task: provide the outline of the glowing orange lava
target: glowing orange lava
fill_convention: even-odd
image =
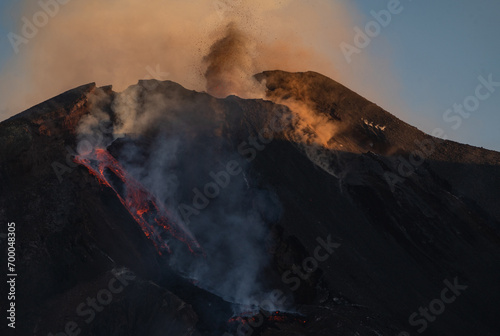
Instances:
[[[175,223],[169,219],[169,215],[165,208],[157,201],[156,197],[144,188],[141,184],[128,174],[116,159],[105,149],[100,148],[95,150],[93,153],[85,157],[76,156],[74,160],[75,162],[84,166],[97,178],[100,184],[113,189],[120,201],[140,226],[145,235],[151,240],[160,255],[166,250],[171,254],[171,250],[166,241],[169,237],[173,237],[185,244],[193,254],[204,254],[200,245],[192,235],[187,228],[180,224]],[[123,184],[125,189],[122,196],[119,194],[116,188],[105,174],[106,169],[112,172]]]

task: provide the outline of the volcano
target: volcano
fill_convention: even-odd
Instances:
[[[64,93],[0,123],[0,216],[6,236],[9,223],[15,223],[16,250],[15,331],[21,335],[499,335],[500,321],[497,316],[500,293],[500,153],[443,139],[443,133],[425,134],[333,80],[314,72],[296,73],[269,71],[255,75],[254,80],[264,88],[264,99],[216,98],[207,93],[191,91],[171,81],[141,81],[121,93],[90,83]],[[8,240],[3,237],[0,242],[7,256]],[[8,293],[8,285],[4,280],[1,293]],[[2,330],[11,330],[4,321]]]

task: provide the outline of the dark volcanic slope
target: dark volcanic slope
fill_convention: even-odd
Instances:
[[[268,101],[236,98],[216,99],[204,93],[191,92],[172,82],[142,81],[132,89],[139,91],[138,110],[147,110],[148,98],[174,99],[176,104],[161,111],[170,123],[157,122],[139,137],[130,135],[114,142],[108,149],[116,158],[131,144],[147,153],[161,129],[177,129],[185,146],[177,154],[177,166],[172,167],[179,181],[178,202],[190,202],[193,187],[203,184],[220,163],[230,157],[242,162],[243,174],[234,177],[235,184],[244,188],[243,205],[260,212],[267,229],[262,242],[270,261],[259,275],[260,282],[288,294],[287,309],[300,314],[276,322],[269,321],[253,329],[252,335],[417,335],[422,323],[410,325],[409,316],[432,304],[425,335],[499,335],[498,304],[500,297],[500,214],[496,206],[500,197],[500,153],[433,138],[408,125],[343,86],[319,74],[273,71],[257,75],[258,80],[266,79],[270,101],[294,99],[306,103],[337,125],[339,131],[329,143],[332,149],[321,149],[322,158],[337,175],[329,174],[308,159],[306,145],[290,141],[290,127],[274,135],[274,140],[258,147],[250,161],[238,154],[238,147],[268,125],[276,111],[289,116],[288,109]],[[71,160],[77,144],[76,125],[93,109],[93,95],[107,96],[100,108],[115,121],[114,101],[117,95],[108,88],[98,89],[92,83],[75,89],[36,106],[0,124],[0,186],[0,218],[3,223],[16,222],[17,245],[17,329],[19,335],[45,335],[62,331],[73,320],[85,335],[157,335],[222,334],[233,329],[225,323],[232,316],[231,305],[222,298],[193,285],[170,268],[168,253],[160,256],[113,191]],[[96,297],[115,277],[128,284],[93,318],[78,313],[77,307],[89,297]],[[318,269],[305,275],[298,288],[290,288],[299,278],[291,273],[309,257],[317,257],[318,240],[329,237],[336,244],[327,260],[317,261]],[[446,280],[468,286],[453,301],[440,306]],[[192,227],[202,246],[210,246],[210,235],[203,232],[220,228],[195,226],[211,212],[201,212]],[[228,209],[236,188],[227,187],[207,209]],[[399,171],[404,161],[413,162],[423,158],[407,170]],[[269,208],[279,208],[279,216],[268,216]],[[430,144],[426,153],[415,141]],[[3,238],[2,249],[8,248]],[[7,290],[3,281],[2,294]],[[271,195],[262,201],[261,195]]]
[[[463,195],[475,200],[481,206],[487,209],[496,221],[500,221],[500,209],[497,205],[499,200],[496,191],[500,189],[500,180],[497,167],[500,163],[500,156],[498,152],[450,141],[441,141],[441,138],[446,136],[446,131],[436,131],[435,138],[400,120],[378,106],[333,80],[314,72],[298,73],[289,73],[281,71],[270,71],[255,76],[260,80],[266,79],[269,97],[273,99],[279,98],[294,99],[308,103],[319,113],[327,115],[341,126],[341,131],[334,139],[335,143],[343,144],[342,149],[359,154],[369,152],[391,157],[391,161],[395,168],[399,168],[401,161],[397,159],[401,153],[407,160],[412,153],[423,156],[427,161],[421,166],[433,168],[430,171],[449,184],[457,196]],[[383,131],[373,126],[386,127]],[[413,165],[417,169],[421,164]],[[367,125],[363,119],[372,124]],[[481,170],[476,169],[481,165]]]

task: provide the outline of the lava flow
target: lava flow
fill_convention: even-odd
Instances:
[[[98,179],[101,184],[112,188],[121,202],[137,222],[146,236],[151,239],[160,256],[164,250],[171,252],[170,248],[166,241],[171,236],[184,243],[193,254],[204,254],[202,248],[190,232],[181,224],[177,224],[170,220],[166,209],[157,201],[156,197],[144,188],[141,184],[128,174],[116,159],[105,149],[99,148],[86,157],[76,156],[74,160],[75,162],[84,166]],[[123,184],[123,190],[118,191],[118,184]],[[116,182],[111,181],[115,177]]]
[[[306,321],[295,314],[284,313],[279,311],[270,312],[262,311],[257,314],[252,314],[244,313],[238,316],[234,316],[228,320],[228,324],[233,326],[236,324],[240,324],[245,325],[250,324],[251,326],[262,325],[264,322],[273,323],[297,322],[305,325]]]

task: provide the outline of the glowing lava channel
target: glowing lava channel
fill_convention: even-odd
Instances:
[[[127,173],[116,159],[105,149],[100,148],[95,150],[93,153],[85,157],[76,156],[74,161],[86,167],[92,175],[96,177],[101,184],[113,189],[120,201],[137,222],[146,236],[152,241],[160,256],[164,250],[172,253],[164,237],[171,236],[186,244],[192,254],[200,254],[204,255],[202,248],[187,228],[181,224],[177,224],[168,219],[168,213],[164,207],[160,205],[156,198],[137,181]],[[105,175],[105,169],[108,169],[118,177],[122,182],[125,188],[123,196],[119,194],[117,190]]]

